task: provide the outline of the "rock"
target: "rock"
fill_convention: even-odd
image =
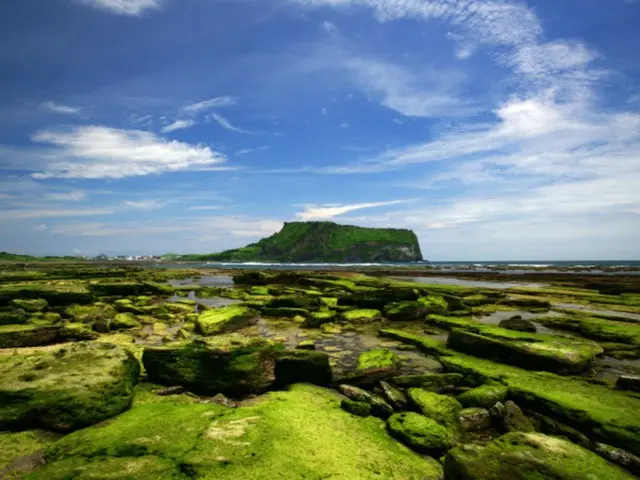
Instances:
[[[403,412],[394,414],[388,419],[387,424],[390,434],[401,442],[414,450],[423,453],[429,453],[437,456],[453,446],[455,443],[455,433],[440,424],[434,420],[413,412]]]
[[[401,330],[389,329],[382,329],[378,332],[380,336],[395,339],[414,346],[423,352],[431,355],[438,356],[446,354],[447,351],[444,344],[440,341],[424,335],[416,335],[405,332]]]
[[[442,314],[446,313],[449,309],[449,305],[447,301],[442,296],[434,295],[429,295],[427,296],[418,298],[417,302],[426,309],[426,313],[431,314]]]
[[[308,310],[300,308],[286,307],[281,307],[277,308],[265,308],[262,312],[263,316],[274,317],[282,317],[293,318],[297,316],[301,316],[306,319],[310,314]]]
[[[467,444],[450,450],[444,462],[445,478],[453,480],[518,480],[541,479],[572,480],[583,479],[632,480],[632,476],[593,453],[566,440],[537,433],[523,433],[519,432],[506,434],[486,446]]]
[[[450,373],[442,374],[434,373],[432,374],[408,375],[396,376],[390,379],[391,383],[403,388],[417,387],[429,390],[433,390],[449,386],[457,386],[461,384],[464,379],[463,375],[455,373]]]
[[[150,282],[124,282],[120,283],[102,283],[89,285],[90,289],[95,296],[117,296],[121,297],[147,295],[172,295],[174,292],[173,288],[168,285],[152,283]]]
[[[59,285],[37,284],[23,284],[19,285],[12,285],[0,286],[0,307],[7,305],[14,299],[45,299],[50,307],[67,306],[73,304],[85,304],[93,301],[93,296],[86,287],[75,285]]]
[[[180,302],[173,303],[166,303],[162,306],[170,313],[179,314],[184,314],[184,315],[192,313],[195,311],[195,304],[187,304]]]
[[[110,330],[116,330],[141,327],[141,325],[133,316],[132,314],[126,313],[118,313],[110,323]]]
[[[351,323],[362,324],[371,323],[382,320],[382,315],[379,310],[371,309],[358,309],[354,310],[350,310],[342,313],[341,317],[344,322]]]
[[[70,306],[65,309],[65,314],[74,321],[84,323],[91,325],[99,324],[105,326],[105,331],[108,331],[108,325],[117,313],[116,309],[112,306],[107,304],[98,302],[90,305],[74,305]]]
[[[337,318],[337,312],[330,310],[324,311],[310,312],[307,318],[302,322],[301,327],[306,328],[316,328],[320,327],[324,324],[332,322]]]
[[[48,302],[44,299],[25,299],[17,298],[10,301],[10,305],[16,308],[21,309],[27,312],[38,312],[44,310],[48,306]]]
[[[640,392],[640,377],[632,376],[619,376],[616,382],[616,388],[622,390],[628,390],[636,392]]]
[[[302,350],[289,350],[291,351],[278,352],[275,356],[275,384],[280,387],[296,383],[310,383],[318,385],[329,385],[332,380],[332,372],[328,355],[322,352]]]
[[[221,393],[216,395],[210,399],[210,403],[211,403],[224,406],[230,408],[236,408],[238,405],[238,403],[231,400]]]
[[[393,412],[393,408],[389,405],[379,396],[362,389],[348,385],[340,385],[339,389],[341,393],[352,400],[369,404],[372,408],[372,415],[385,419],[389,417]]]
[[[339,325],[335,323],[326,323],[321,326],[321,332],[325,334],[338,334],[342,333],[342,327]]]
[[[208,336],[216,335],[230,332],[237,329],[242,328],[257,321],[257,312],[247,307],[239,305],[229,305],[229,306],[212,309],[201,313],[196,321],[196,332],[203,335]]]
[[[44,346],[76,340],[90,340],[98,336],[87,329],[74,329],[63,326],[18,325],[8,325],[6,326],[0,326],[0,348],[16,348]]]
[[[416,301],[406,301],[404,302],[396,302],[388,304],[384,307],[384,314],[387,319],[391,321],[407,321],[421,319],[429,312],[429,309],[423,304]]]
[[[491,427],[491,416],[488,410],[483,408],[465,408],[459,412],[459,419],[463,428],[468,431],[475,431],[487,429]]]
[[[372,407],[369,403],[355,401],[348,398],[346,398],[341,401],[341,408],[346,411],[360,417],[366,417],[370,415]]]
[[[499,323],[499,327],[511,330],[518,331],[536,333],[537,329],[534,323],[529,320],[524,319],[520,316],[515,316],[508,319],[503,320]]]
[[[622,449],[614,447],[598,442],[594,442],[593,447],[594,450],[597,454],[613,463],[621,466],[637,476],[640,475],[640,457],[633,454]]]
[[[0,311],[0,326],[6,325],[25,324],[29,318],[28,314],[23,310],[12,308],[11,309]]]
[[[453,398],[447,396],[434,393],[423,389],[415,388],[410,388],[407,392],[407,396],[410,402],[425,416],[435,420],[442,425],[455,426],[459,425],[459,414],[462,408],[459,402]]]
[[[491,415],[494,419],[498,429],[504,432],[535,432],[535,428],[532,422],[513,401],[507,401],[504,405],[500,402],[498,402],[489,410]]]
[[[275,359],[273,343],[258,337],[247,337],[236,334],[229,334],[208,338],[204,340],[184,341],[162,346],[145,348],[141,359],[150,380],[155,383],[168,386],[181,385],[194,392],[205,395],[220,393],[235,395],[243,395],[263,391],[271,385],[275,379]]]
[[[563,373],[579,373],[589,369],[596,356],[603,352],[602,348],[594,342],[564,339],[560,338],[542,341],[538,337],[501,329],[497,331],[489,328],[482,329],[480,334],[460,329],[453,329],[448,338],[447,347],[460,352],[482,357],[536,371],[542,370]],[[513,334],[512,338],[505,337]]]
[[[496,402],[504,402],[508,393],[508,387],[497,384],[495,385],[484,385],[473,389],[459,395],[456,399],[465,407],[474,407],[489,408],[496,404]]]
[[[64,432],[82,428],[112,417],[128,409],[133,397],[133,387],[137,382],[140,371],[139,364],[131,354],[123,348],[106,343],[90,342],[80,342],[57,350],[24,355],[19,354],[3,357],[0,363],[0,428],[24,430],[35,427]]]
[[[551,308],[551,304],[549,301],[540,299],[534,296],[518,295],[509,295],[499,303],[510,306],[528,308],[547,309],[547,310]]]
[[[366,351],[359,355],[357,366],[358,371],[376,370],[383,369],[398,369],[400,362],[396,355],[391,351],[387,349],[376,349],[372,350]]]
[[[177,395],[181,394],[185,392],[185,388],[182,386],[174,386],[165,388],[161,389],[155,390],[152,392],[160,396],[164,396]]]
[[[414,454],[389,436],[381,422],[375,418],[360,418],[342,410],[336,394],[330,390],[310,385],[295,385],[288,391],[271,392],[237,408],[229,408],[209,403],[182,403],[158,399],[160,403],[140,404],[106,424],[81,430],[65,437],[47,451],[48,464],[31,475],[30,480],[109,478],[145,480],[196,479],[328,479],[441,480],[442,468],[435,460]]]
[[[310,340],[303,340],[294,348],[301,350],[316,350],[316,346],[314,341]]]
[[[389,404],[396,409],[400,410],[405,408],[407,404],[407,399],[403,392],[397,389],[385,381],[381,381],[380,386],[385,397]]]
[[[317,307],[319,301],[315,298],[311,298],[307,296],[299,295],[283,295],[281,296],[275,297],[267,302],[267,308],[296,308],[307,309],[311,307]]]

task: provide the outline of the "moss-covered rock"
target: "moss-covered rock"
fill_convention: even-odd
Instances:
[[[132,355],[122,348],[105,343],[82,342],[51,352],[44,352],[25,355],[0,356],[0,428],[25,429],[40,427],[52,430],[67,431],[87,426],[112,417],[129,408],[133,394],[133,388],[138,379],[140,368],[138,363]]]
[[[484,385],[473,389],[458,395],[457,400],[465,407],[472,407],[489,408],[496,404],[496,402],[504,402],[508,393],[508,389],[505,385],[496,384],[494,385]]]
[[[302,308],[284,307],[280,307],[278,308],[265,308],[262,312],[263,316],[274,317],[283,317],[292,318],[297,316],[301,316],[307,319],[310,315],[310,312],[307,310]]]
[[[502,320],[499,325],[499,327],[511,330],[525,332],[536,333],[537,329],[534,323],[529,320],[524,319],[520,316],[515,316],[508,319]]]
[[[26,323],[29,319],[29,315],[23,310],[15,308],[11,308],[6,310],[0,311],[0,326],[5,325],[13,325]]]
[[[146,295],[173,295],[174,289],[168,285],[160,284],[149,282],[124,282],[120,283],[103,283],[93,284],[88,286],[94,295],[99,297],[108,296],[118,296],[122,297]]]
[[[390,405],[396,409],[401,410],[405,408],[407,404],[407,399],[403,392],[399,390],[384,380],[380,382],[380,387],[383,395]]]
[[[406,301],[404,302],[396,302],[388,304],[384,307],[384,314],[387,319],[391,321],[407,321],[421,319],[429,312],[429,309],[423,304],[417,301]]]
[[[195,301],[193,304],[189,303],[177,302],[169,302],[164,304],[163,303],[164,308],[170,313],[181,315],[186,315],[192,313],[194,313],[195,309]]]
[[[14,299],[43,299],[47,301],[49,306],[55,307],[62,306],[67,306],[73,304],[85,304],[93,301],[93,296],[89,290],[83,285],[60,285],[38,284],[19,284],[15,285],[6,285],[0,286],[0,306],[6,306]]]
[[[382,319],[382,315],[379,310],[371,309],[357,309],[355,310],[350,310],[342,313],[341,316],[342,320],[349,323],[354,323],[359,324],[376,322]]]
[[[267,304],[267,308],[301,308],[306,309],[315,307],[319,304],[317,298],[300,295],[281,295],[283,296],[273,297]]]
[[[133,328],[137,328],[141,326],[141,325],[132,314],[128,313],[118,313],[111,322],[110,325],[110,330],[116,330]]]
[[[424,335],[417,335],[394,329],[382,329],[378,332],[380,336],[395,339],[416,347],[425,353],[438,356],[447,353],[447,350],[444,344],[440,341]]]
[[[11,300],[10,304],[14,307],[23,310],[27,312],[38,312],[44,310],[48,306],[48,302],[44,299],[25,299],[18,298]]]
[[[394,384],[402,388],[417,387],[428,390],[433,390],[451,386],[458,386],[462,384],[464,380],[463,375],[456,373],[433,373],[431,374],[401,375],[393,377],[389,380]]]
[[[399,367],[400,362],[397,356],[391,351],[387,349],[375,349],[361,353],[358,358],[357,369],[358,371],[362,371],[384,369],[388,369],[393,370]]]
[[[607,444],[628,450],[640,456],[640,418],[637,414],[640,409],[640,399],[598,384],[590,383],[577,378],[565,377],[546,372],[533,372],[483,359],[464,355],[439,358],[448,370],[458,372],[482,382],[491,380],[503,383],[509,387],[509,396],[522,407],[545,415],[585,433],[590,437]]]
[[[304,321],[301,326],[304,328],[316,328],[321,326],[326,323],[329,323],[335,321],[337,316],[337,312],[330,310],[325,310],[323,311],[310,312]]]
[[[257,321],[257,312],[245,306],[239,305],[231,305],[210,310],[201,313],[196,321],[196,332],[207,336],[225,333],[244,327],[256,321]]]
[[[43,448],[52,443],[57,439],[58,435],[50,432],[34,430],[19,432],[0,432],[0,451],[3,453],[0,456],[0,477],[4,480],[19,480],[35,466],[39,466],[44,458]]]
[[[462,409],[461,405],[456,399],[418,388],[411,388],[407,390],[407,396],[409,400],[424,416],[434,419],[440,424],[452,427],[457,427],[459,420],[459,414]]]
[[[449,308],[447,301],[441,296],[435,295],[429,295],[424,297],[420,297],[417,301],[422,306],[426,309],[426,313],[431,314],[443,314],[447,312]]]
[[[476,445],[464,445],[451,450],[445,460],[445,474],[447,479],[458,480],[501,480],[505,479],[522,480],[544,479],[573,480],[588,478],[607,480],[632,480],[633,476],[614,466],[595,454],[566,440],[537,433],[511,433],[501,437],[484,447]]]
[[[332,380],[332,372],[328,355],[322,352],[303,350],[291,350],[276,353],[275,376],[275,385],[280,387],[297,383],[309,383],[319,385],[329,385]]]
[[[11,348],[34,347],[50,345],[75,340],[89,340],[95,338],[97,335],[87,329],[83,330],[76,330],[60,325],[52,326],[27,324],[25,325],[12,325],[0,326],[0,348]]]
[[[70,306],[65,309],[65,314],[74,322],[85,323],[93,326],[96,331],[104,333],[108,333],[110,328],[109,326],[112,320],[118,312],[113,306],[100,302],[89,305],[79,305],[77,304]]]
[[[450,448],[455,444],[455,432],[442,425],[433,419],[413,412],[404,412],[394,414],[389,418],[387,423],[390,434],[403,443],[414,450],[424,453],[430,453],[436,455],[440,454]]]
[[[485,430],[491,427],[492,421],[491,416],[488,410],[483,408],[465,408],[459,412],[459,418],[462,428],[468,431],[474,431]]]
[[[371,405],[372,413],[375,416],[386,419],[393,413],[393,408],[388,404],[387,404],[383,398],[360,388],[349,385],[343,385],[339,385],[339,389],[342,394],[354,401],[366,403]]]
[[[262,391],[269,387],[275,379],[274,372],[275,367],[274,348],[272,343],[259,337],[246,337],[236,334],[227,334],[190,342],[179,342],[162,346],[145,348],[142,358],[143,364],[150,379],[156,383],[170,386],[181,385],[197,393],[210,394],[221,393],[235,395],[241,395]]]
[[[342,410],[339,397],[331,390],[307,385],[296,385],[289,391],[274,392],[234,409],[211,404],[186,403],[188,399],[177,401],[170,397],[158,397],[157,403],[137,406],[107,424],[79,431],[62,439],[48,451],[49,464],[33,474],[30,480],[81,478],[121,478],[141,480],[161,479],[186,480],[234,480],[277,479],[288,480],[331,478],[347,480],[381,478],[392,480],[441,480],[442,468],[435,460],[417,455],[391,438],[377,418],[359,418]],[[120,460],[119,464],[103,463],[105,457]],[[149,461],[147,468],[138,467],[143,461]]]
[[[341,402],[341,408],[346,411],[360,417],[366,417],[370,415],[372,407],[369,403],[355,401],[348,398],[344,398]]]

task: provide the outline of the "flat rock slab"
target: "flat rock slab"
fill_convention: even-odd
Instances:
[[[55,350],[30,354],[0,356],[0,428],[26,430],[34,427],[57,431],[69,431],[91,425],[112,417],[128,409],[132,400],[134,387],[137,382],[140,370],[139,364],[127,350],[107,343],[81,342]]]

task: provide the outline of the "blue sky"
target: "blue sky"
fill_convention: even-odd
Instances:
[[[0,250],[37,254],[158,254],[170,252],[210,252],[241,246],[278,231],[286,220],[326,220],[366,226],[414,228],[426,258],[433,260],[640,259],[640,5],[640,1],[618,0],[511,1],[505,0],[42,0],[3,0],[0,11]]]

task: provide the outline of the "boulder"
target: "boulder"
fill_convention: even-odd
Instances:
[[[435,390],[451,386],[458,386],[462,384],[464,379],[463,375],[456,373],[433,373],[431,374],[403,375],[394,377],[390,379],[390,382],[402,388],[417,387],[428,390]]]
[[[216,335],[229,332],[246,326],[257,321],[257,312],[245,306],[237,305],[229,305],[229,306],[217,308],[203,312],[198,317],[196,321],[196,332],[206,336]]]
[[[387,319],[391,321],[407,321],[421,319],[430,311],[427,307],[417,301],[406,301],[404,302],[396,302],[388,304],[384,307],[384,314]]]
[[[228,334],[208,338],[203,340],[185,341],[154,347],[146,347],[141,358],[150,380],[155,383],[170,386],[181,385],[194,392],[207,395],[219,393],[231,395],[242,395],[264,391],[274,382],[275,358],[273,343],[259,337],[247,337],[236,334]]]
[[[445,477],[449,480],[518,480],[541,479],[574,480],[588,478],[614,480],[632,480],[633,476],[589,451],[566,440],[537,433],[518,433],[508,433],[485,446],[469,444],[460,446],[450,451],[444,461]]]
[[[124,329],[137,328],[141,326],[141,325],[132,314],[128,313],[118,313],[110,323],[110,330],[117,330]]]
[[[359,371],[363,371],[385,369],[393,370],[398,368],[400,363],[396,355],[391,351],[387,349],[374,349],[361,353],[358,358],[357,369]]]
[[[48,306],[48,302],[44,299],[27,299],[18,298],[11,300],[10,305],[16,308],[21,309],[27,312],[38,312],[44,310]]]
[[[459,402],[453,398],[443,395],[438,394],[419,388],[411,388],[407,390],[407,396],[410,402],[425,416],[433,419],[443,425],[454,427],[459,425],[459,414],[462,408]]]
[[[464,407],[472,407],[489,408],[496,404],[496,402],[504,402],[508,393],[508,387],[498,384],[494,385],[484,385],[465,392],[458,396],[457,399]]]
[[[355,401],[348,398],[344,398],[341,402],[341,408],[346,411],[360,417],[368,417],[371,413],[371,405],[367,403]]]
[[[380,385],[383,395],[386,399],[390,405],[396,409],[400,410],[405,408],[407,404],[407,399],[403,392],[397,389],[390,384],[385,381],[380,381]]]
[[[329,385],[332,380],[332,372],[328,355],[322,352],[303,350],[291,350],[289,351],[277,352],[275,356],[275,385],[279,387],[297,383],[309,383],[319,385]]]
[[[385,419],[389,417],[393,412],[393,408],[383,400],[384,399],[377,395],[366,391],[357,387],[342,384],[338,387],[341,393],[350,399],[355,401],[369,404],[371,407],[371,411],[372,415]]]
[[[499,327],[511,330],[518,331],[536,333],[537,329],[534,323],[529,320],[524,319],[520,316],[515,316],[508,319],[502,320],[499,325]]]
[[[387,424],[390,434],[398,440],[409,447],[419,452],[432,454],[436,456],[444,452],[455,444],[455,433],[435,420],[413,412],[404,412],[394,414],[388,419]]]
[[[306,319],[310,316],[310,312],[307,310],[302,308],[284,307],[280,307],[278,308],[265,308],[262,312],[263,316],[274,317],[285,317],[292,318],[297,316],[301,316]]]
[[[321,327],[323,324],[333,322],[337,316],[337,312],[330,310],[322,311],[310,312],[300,327],[305,328],[314,328]]]
[[[466,408],[460,411],[459,416],[460,423],[465,430],[472,431],[484,430],[490,428],[492,423],[492,419],[488,410],[483,408]]]
[[[343,312],[341,316],[342,320],[349,323],[362,324],[370,323],[382,320],[382,315],[380,311],[375,309],[356,309]]]
[[[622,390],[627,390],[636,392],[640,392],[640,377],[634,376],[619,376],[616,382],[616,388]]]
[[[11,308],[4,310],[0,311],[0,326],[5,325],[10,325],[21,324],[26,323],[29,319],[29,315],[23,310],[15,308]]]
[[[34,347],[50,345],[75,340],[89,340],[97,338],[97,334],[93,333],[87,329],[72,329],[61,325],[57,326],[47,326],[28,324],[26,325],[14,325],[0,326],[0,348],[13,348]]]
[[[389,436],[379,419],[354,416],[341,409],[339,397],[331,390],[309,385],[294,385],[287,391],[272,392],[234,408],[208,403],[191,403],[158,397],[159,403],[140,404],[108,423],[78,431],[61,439],[47,451],[48,464],[30,475],[30,480],[85,479],[165,480],[174,479],[269,479],[292,480],[329,478],[334,479],[441,480],[442,468],[435,460],[415,454]]]
[[[425,309],[427,314],[442,314],[446,313],[449,309],[449,303],[442,296],[434,295],[429,295],[427,296],[418,298],[417,302]]]
[[[38,428],[65,432],[85,427],[112,417],[128,409],[133,397],[133,390],[140,372],[140,367],[133,355],[123,348],[106,343],[90,342],[80,342],[67,347],[24,355],[13,355],[0,358],[0,428],[19,430]]]
[[[504,405],[500,402],[498,402],[488,410],[499,430],[503,432],[534,432],[535,428],[532,422],[513,401],[507,401]]]

